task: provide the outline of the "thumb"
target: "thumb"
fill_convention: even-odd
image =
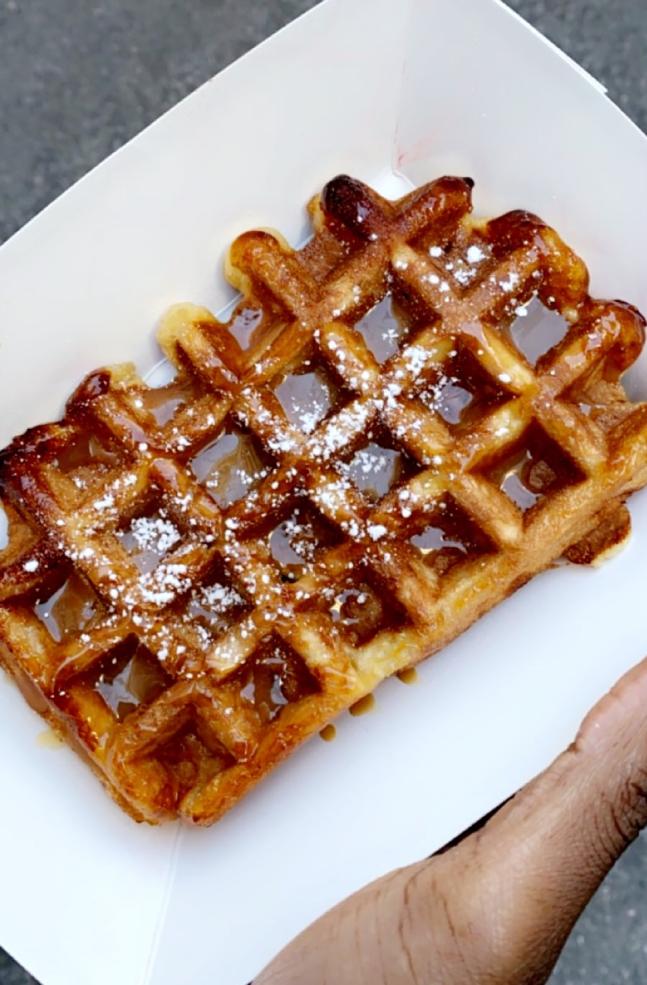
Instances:
[[[437,982],[446,985],[534,985],[545,982],[578,916],[613,864],[647,822],[647,660],[624,677],[585,719],[573,745],[478,831],[441,855],[384,877],[329,912],[290,944],[256,981],[257,985],[325,985],[401,985],[412,982]]]
[[[490,915],[481,925],[483,930],[482,966],[499,975],[491,980],[509,983],[543,982],[551,970],[577,918],[610,869],[647,822],[647,661],[643,661],[620,681],[586,717],[573,744],[547,770],[528,785],[479,832],[445,856],[441,856],[433,878],[443,883],[443,875],[462,869],[463,891],[451,894],[459,924],[477,919],[476,907],[488,908]]]

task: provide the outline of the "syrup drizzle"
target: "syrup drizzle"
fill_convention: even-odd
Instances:
[[[257,344],[262,330],[263,311],[259,308],[242,307],[228,325],[228,329],[237,341],[242,349],[247,349]]]
[[[524,512],[536,505],[546,494],[576,483],[584,477],[576,465],[538,425],[532,424],[522,439],[522,445],[508,455],[490,471],[489,476],[510,499]]]
[[[535,485],[532,481],[533,458],[528,450],[523,450],[509,465],[500,480],[499,487],[522,511],[526,511],[536,504],[541,497],[543,489],[541,484]]]
[[[225,508],[240,499],[250,491],[257,482],[267,474],[269,466],[269,460],[252,436],[233,425],[228,425],[215,440],[206,445],[190,462],[190,466],[197,480],[206,487],[210,494],[221,507]]]
[[[277,525],[269,535],[268,542],[272,556],[279,566],[283,577],[288,581],[295,581],[307,572],[315,560],[317,551],[321,548],[339,543],[340,537],[337,531],[314,509],[301,505],[296,507],[289,517]]]
[[[539,299],[535,297],[531,302],[521,309],[527,313],[518,317],[510,327],[509,334],[516,348],[534,365],[543,354],[563,340],[570,327],[568,321],[558,312],[545,307]]]
[[[174,381],[162,387],[148,389],[142,392],[139,398],[145,409],[153,415],[158,426],[162,427],[172,419],[180,408],[195,398],[195,388],[188,380],[179,381]]]
[[[319,690],[317,683],[303,661],[287,643],[276,636],[271,636],[262,643],[254,654],[234,676],[242,698],[254,707],[262,721],[266,723],[274,721],[279,715],[285,706]]]
[[[420,551],[427,563],[435,569],[438,574],[443,574],[461,560],[486,553],[492,549],[492,545],[488,538],[450,496],[446,496],[439,502],[437,511],[430,517],[430,522],[410,538],[410,542]]]
[[[459,346],[443,368],[443,372],[428,380],[420,395],[420,399],[429,409],[438,414],[450,425],[456,427],[463,427],[471,425],[489,410],[509,399],[509,393],[486,373],[471,352],[465,348]]]
[[[94,687],[119,721],[123,720],[140,706],[149,704],[168,688],[170,680],[153,655],[132,637],[106,657],[94,673]]]
[[[290,422],[305,434],[311,434],[319,424],[338,404],[338,388],[323,367],[313,367],[309,359],[304,371],[288,375],[276,388],[275,392],[281,403]]]
[[[391,594],[385,585],[374,585],[359,576],[349,576],[342,584],[332,591],[332,597],[324,591],[328,612],[333,621],[354,646],[360,646],[368,642],[381,631],[400,628],[406,621],[407,617],[405,611]]]
[[[214,639],[241,618],[249,609],[249,605],[227,578],[223,570],[214,573],[206,584],[196,587],[192,592],[183,617],[184,621],[190,624],[197,633],[200,641],[204,646],[208,646]]]
[[[208,782],[221,772],[233,765],[234,760],[230,753],[210,734],[196,723],[194,726],[188,725],[157,749],[156,757],[166,770],[169,777],[173,804],[177,805],[183,796],[198,784],[203,784]]]
[[[101,604],[95,594],[77,574],[73,573],[54,593],[44,600],[37,600],[33,611],[46,628],[55,642],[60,642],[86,629],[102,610]]]
[[[67,473],[91,466],[113,467],[119,464],[120,458],[119,454],[108,447],[94,433],[87,431],[75,434],[74,439],[58,452],[54,463],[62,472]]]
[[[474,398],[473,394],[458,382],[450,378],[446,378],[439,388],[427,389],[422,392],[420,396],[423,403],[430,409],[438,413],[448,423],[458,425],[461,421],[464,412],[470,405]]]
[[[396,313],[392,295],[387,294],[379,303],[369,310],[355,326],[356,330],[360,332],[367,346],[379,363],[383,363],[397,352],[408,333],[408,329],[403,320]]]
[[[423,555],[427,555],[440,549],[448,548],[457,550],[463,553],[467,553],[466,545],[460,540],[451,536],[442,528],[433,526],[429,526],[423,532],[412,537],[411,541]]]
[[[375,502],[381,499],[396,485],[413,474],[417,469],[416,465],[405,453],[378,440],[372,440],[367,444],[360,448],[341,470],[368,499]]]

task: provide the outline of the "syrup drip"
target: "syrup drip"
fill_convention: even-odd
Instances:
[[[441,374],[430,380],[420,394],[420,399],[429,409],[438,414],[449,424],[455,427],[466,427],[472,425],[489,410],[509,399],[509,393],[486,373],[469,350],[460,347],[455,356],[447,361]]]
[[[221,772],[233,765],[234,761],[230,753],[213,737],[204,733],[197,722],[193,727],[189,725],[156,750],[156,757],[167,771],[172,787],[169,793],[172,806],[176,806],[183,796],[198,784],[203,784],[208,782]]]
[[[322,740],[326,742],[332,742],[336,737],[336,727],[332,724],[327,724],[319,733],[319,735]]]
[[[360,717],[373,711],[377,705],[373,694],[369,694],[359,700],[349,707],[349,713],[354,717]]]
[[[525,308],[527,315],[523,317],[518,317],[510,327],[509,332],[510,337],[515,346],[526,358],[534,366],[540,357],[564,338],[570,327],[566,319],[558,312],[545,307],[538,298],[534,298]]]
[[[263,314],[262,309],[245,307],[238,311],[227,328],[237,341],[242,349],[245,349],[256,345],[260,339]]]
[[[319,367],[313,369],[306,367],[306,371],[288,375],[276,388],[275,392],[290,422],[305,434],[311,434],[319,423],[337,406],[339,397],[338,388],[323,368]]]
[[[249,605],[233,586],[223,571],[217,570],[205,585],[197,587],[192,593],[185,611],[184,620],[195,626],[200,626],[207,635],[205,639],[203,632],[198,631],[202,642],[206,642],[221,634],[243,616],[249,609]]]
[[[504,493],[524,511],[530,509],[541,497],[544,491],[544,477],[540,475],[538,481],[533,481],[533,471],[534,465],[532,456],[529,451],[523,450],[509,466],[501,479],[499,486]],[[545,477],[547,489],[556,481],[556,475],[548,473]]]
[[[331,546],[339,542],[339,534],[318,512],[306,506],[298,506],[289,517],[273,529],[269,536],[269,545],[272,556],[281,569],[282,575],[286,581],[295,581],[306,573],[314,562],[317,551],[324,546]]]
[[[417,670],[414,666],[410,668],[406,668],[397,672],[396,676],[401,683],[411,686],[417,683],[419,679]]]
[[[221,507],[225,508],[245,496],[261,478],[265,476],[270,465],[269,460],[252,436],[230,424],[214,441],[201,450],[191,461],[191,468],[198,481],[206,487],[211,495]]]
[[[367,312],[364,316],[355,326],[356,330],[360,332],[367,346],[379,363],[383,363],[396,353],[408,333],[408,329],[401,318],[397,316],[392,296],[388,293],[380,302]]]
[[[62,747],[64,743],[63,738],[55,731],[51,728],[47,728],[39,733],[37,736],[37,744],[43,748],[53,749]]]
[[[443,574],[461,560],[488,552],[493,546],[487,537],[451,497],[444,497],[427,525],[421,530],[410,538],[410,542],[420,551],[427,563],[435,569],[438,574]]]
[[[54,593],[45,600],[38,600],[34,606],[34,612],[47,629],[50,635],[57,643],[84,631],[102,611],[102,606],[95,594],[77,574],[73,573]]]
[[[262,721],[266,723],[275,720],[287,704],[295,702],[318,690],[317,683],[300,657],[283,641],[274,636],[266,640],[251,658],[235,676],[243,699],[253,705]]]
[[[463,554],[467,554],[468,550],[466,546],[461,540],[454,538],[443,529],[439,527],[429,526],[423,532],[412,537],[411,541],[418,549],[425,556],[442,549],[456,550]]]
[[[438,392],[437,388],[424,390],[420,396],[423,403],[431,410],[439,414],[448,423],[456,425],[460,424],[464,411],[470,406],[475,396],[459,383],[448,380]]]
[[[406,620],[406,615],[397,600],[393,598],[385,586],[373,587],[368,581],[349,577],[343,585],[338,589],[328,610],[333,621],[355,647],[366,643],[381,631],[399,628]]]
[[[531,425],[523,439],[523,446],[510,454],[489,473],[490,478],[496,482],[504,493],[525,512],[533,507],[544,495],[580,481],[583,477],[578,468],[542,430],[538,425]]]
[[[66,447],[59,451],[53,464],[57,466],[62,472],[67,473],[90,466],[103,466],[107,468],[116,466],[120,460],[119,454],[111,450],[95,435],[90,432],[82,432],[73,439]]]
[[[359,490],[372,501],[377,501],[382,498],[397,484],[407,478],[415,472],[417,466],[402,452],[375,441],[371,442],[357,451],[344,470]]]
[[[153,655],[132,637],[106,657],[99,666],[99,673],[95,669],[94,687],[118,719],[122,721],[140,706],[150,704],[170,685],[170,680]]]
[[[172,419],[180,408],[195,398],[195,388],[189,381],[178,382],[174,381],[166,385],[141,392],[140,398],[146,410],[153,415],[158,426],[162,427]]]

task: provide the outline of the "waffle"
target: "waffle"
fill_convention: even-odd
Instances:
[[[160,323],[159,344],[177,373],[167,386],[149,387],[129,364],[100,370],[89,375],[69,400],[62,421],[30,430],[11,444],[0,460],[0,490],[9,528],[8,545],[0,555],[0,657],[30,703],[89,761],[116,800],[135,818],[152,822],[180,817],[204,825],[215,821],[296,746],[396,672],[409,668],[448,643],[491,607],[560,558],[588,564],[627,538],[626,495],[647,482],[647,405],[630,403],[618,379],[643,349],[644,320],[630,304],[592,300],[585,264],[538,218],[520,210],[485,223],[471,218],[471,180],[444,177],[393,203],[349,177],[337,177],[309,204],[315,235],[297,252],[273,231],[253,231],[238,237],[229,251],[226,274],[243,296],[226,323],[194,305],[175,306]]]

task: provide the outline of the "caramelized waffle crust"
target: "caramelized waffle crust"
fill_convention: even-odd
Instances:
[[[69,737],[132,817],[153,822],[176,817],[212,824],[291,750],[383,680],[443,647],[493,605],[561,557],[588,563],[629,532],[625,496],[647,482],[647,406],[629,403],[619,379],[643,349],[644,320],[632,306],[590,298],[586,266],[541,219],[520,211],[483,223],[471,219],[472,181],[444,177],[393,203],[348,177],[338,177],[310,204],[315,236],[297,252],[275,233],[246,232],[231,246],[226,273],[243,297],[226,324],[189,304],[176,307],[163,319],[158,339],[177,376],[166,386],[151,389],[128,364],[91,373],[71,398],[62,421],[30,430],[3,452],[0,468],[1,494],[9,525],[9,543],[0,556],[0,657],[33,706]]]

